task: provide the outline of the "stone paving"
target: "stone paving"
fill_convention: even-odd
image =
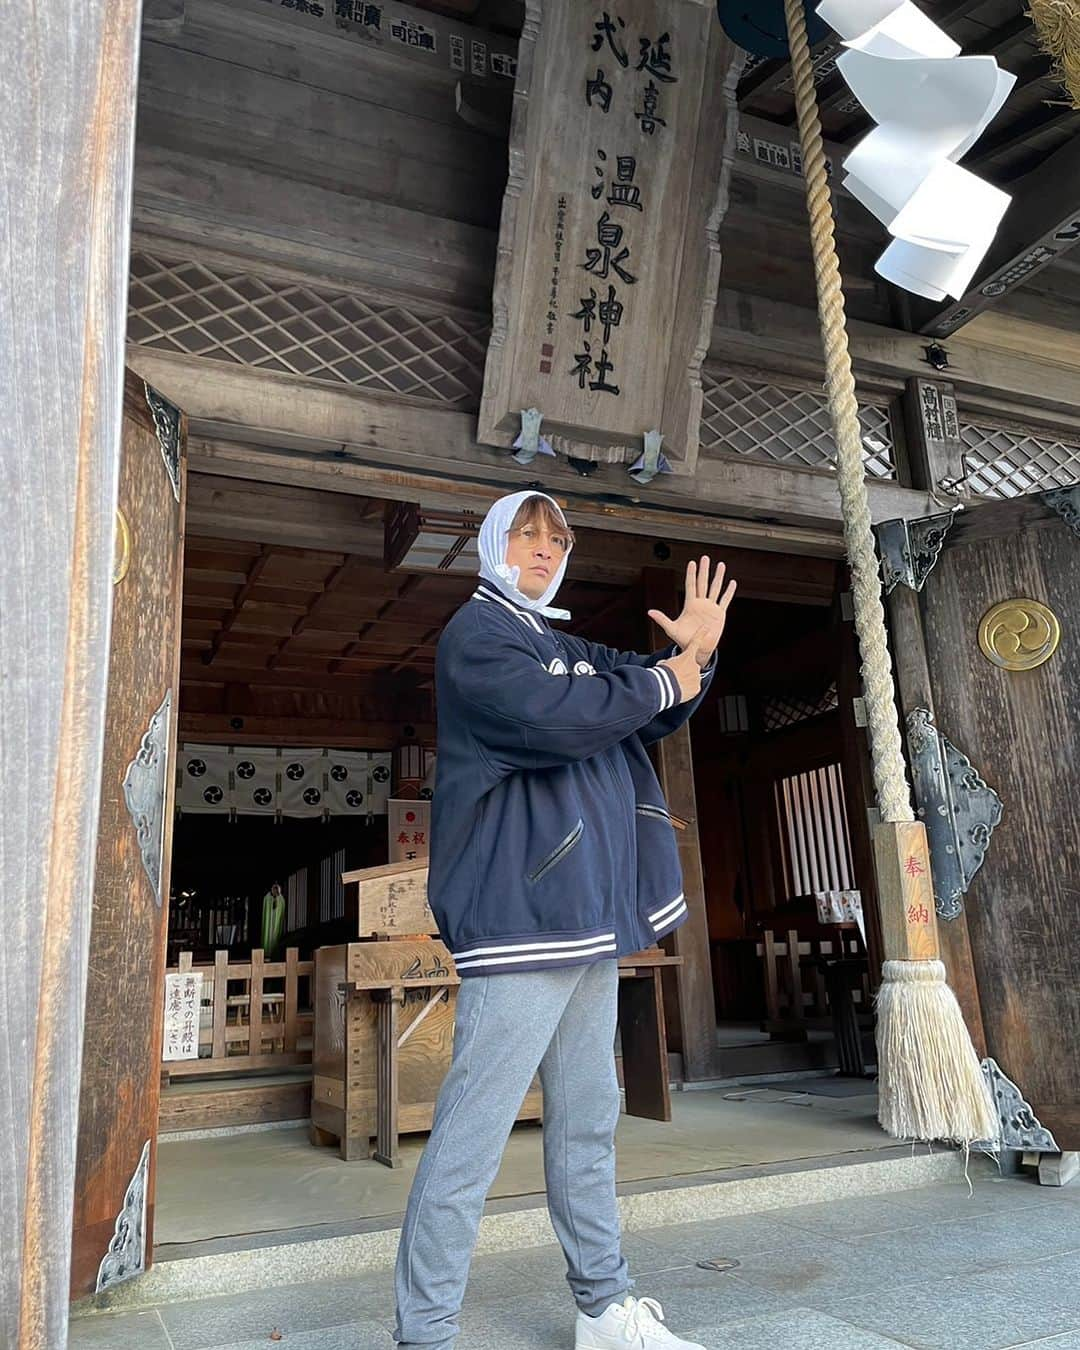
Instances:
[[[996,1350],[1021,1346],[1052,1350],[1080,1350],[1080,1180],[1060,1189],[1040,1187],[1030,1178],[978,1179],[970,1197],[966,1184],[950,1184],[632,1232],[624,1241],[640,1293],[661,1301],[672,1328],[714,1350],[870,1350],[899,1346],[944,1350]],[[69,1350],[360,1350],[393,1350],[391,1273],[379,1271],[344,1280],[318,1281],[237,1295],[173,1302],[147,1310],[91,1313],[72,1322]],[[573,1344],[573,1314],[558,1248],[542,1247],[477,1258],[466,1299],[458,1350],[567,1350]],[[720,1273],[698,1265],[713,1258],[734,1259],[738,1266]]]

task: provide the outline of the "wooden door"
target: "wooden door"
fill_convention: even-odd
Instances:
[[[184,420],[175,409],[128,370],[125,381],[112,624],[100,812],[91,927],[75,1183],[72,1264],[72,1298],[106,1288],[141,1272],[150,1259],[153,1224],[153,1179],[159,1091],[179,663],[185,440]]]
[[[941,922],[943,950],[973,1034],[1020,1090],[1062,1150],[1080,1148],[1080,821],[1080,537],[1041,496],[971,507],[958,517],[920,597],[898,586],[890,605],[903,713],[932,700],[938,730],[970,760],[975,771],[1002,799],[1003,813],[955,920]],[[1053,641],[1031,601],[1048,608],[1060,625],[1060,643],[1048,658],[1028,669],[1009,669],[987,658],[980,646],[980,629],[993,607],[1015,601],[983,637],[1004,660],[1044,656]]]

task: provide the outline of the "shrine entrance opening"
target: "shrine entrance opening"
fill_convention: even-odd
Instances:
[[[341,876],[423,853],[437,718],[432,685],[435,645],[444,623],[474,589],[474,516],[467,511],[192,474],[189,481],[177,759],[178,773],[167,968],[176,982],[200,975],[198,1057],[163,1063],[156,1239],[159,1254],[180,1255],[241,1233],[285,1235],[331,1223],[363,1223],[400,1213],[424,1134],[402,1106],[399,1171],[352,1154],[326,1127],[337,1088],[318,1061],[317,953],[358,940],[356,891]],[[862,1114],[815,1089],[837,1065],[853,1068],[869,1025],[867,946],[876,940],[866,853],[862,733],[852,717],[853,651],[838,562],[578,526],[578,540],[561,597],[573,614],[571,630],[617,648],[643,650],[661,644],[649,630],[646,609],[677,607],[686,562],[707,550],[740,579],[715,689],[687,732],[665,742],[656,759],[678,830],[693,920],[663,945],[681,964],[662,969],[666,1074],[678,1092],[657,1087],[660,1060],[643,1063],[641,1030],[618,1047],[629,1112],[620,1147],[630,1181],[656,1175],[664,1110],[686,1137],[691,1168],[704,1169],[883,1146],[868,1080],[844,1080],[866,1104]],[[527,1117],[515,1132],[496,1194],[529,1193],[539,1182],[539,1146]],[[431,1017],[407,1071],[436,1079],[449,1031]],[[752,1097],[767,1123],[760,1148],[721,1116],[732,1098]],[[792,1111],[768,1078],[803,1073],[821,1112]],[[836,1021],[831,966],[843,960],[846,1021]],[[860,897],[870,930],[862,937]],[[838,1024],[856,1039],[838,1042]]]

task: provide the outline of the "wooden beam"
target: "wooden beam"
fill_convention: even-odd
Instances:
[[[1080,343],[1075,334],[1045,328],[1046,343],[1032,347],[1028,324],[1003,319],[1000,331],[1013,334],[1014,341],[986,341],[979,319],[964,337],[950,340],[948,377],[967,406],[1012,412],[1022,419],[1080,426]],[[814,311],[721,288],[714,327],[712,351],[729,351],[731,360],[755,361],[766,369],[793,369],[817,376],[823,371],[818,320]],[[848,334],[857,378],[869,380],[876,376],[899,380],[932,373],[925,356],[926,337],[849,319]]]
[[[401,403],[212,361],[168,355],[136,346],[130,354],[135,367],[163,384],[189,413],[197,434],[192,460],[199,471],[243,477],[257,477],[399,500],[421,490],[430,504],[481,504],[536,479],[537,466],[520,467],[505,453],[475,444],[473,416],[448,409]],[[832,474],[749,461],[735,456],[722,460],[699,457],[697,476],[666,475],[643,490],[630,480],[623,465],[604,465],[587,481],[559,462],[543,465],[544,483],[566,500],[574,524],[634,533],[647,532],[766,549],[835,557],[841,552],[839,500]],[[867,484],[875,520],[924,514],[925,498],[889,482]],[[217,439],[241,437],[275,448],[237,451]]]
[[[343,651],[340,658],[330,663],[328,671],[332,674],[341,669],[342,662],[358,654],[363,646],[364,640],[370,633],[375,624],[387,616],[395,604],[409,595],[420,583],[420,576],[413,575],[406,578],[399,587],[395,595],[386,600],[377,612],[374,619],[364,624],[358,632],[355,639],[348,644]]]
[[[383,557],[383,529],[366,528],[362,535],[355,524],[358,514],[381,513],[383,502],[365,500],[349,494],[195,473],[189,475],[189,519],[189,559],[185,570],[187,598],[234,590],[244,579],[202,565],[203,551],[217,547],[218,538],[204,539],[221,528],[249,541],[263,536],[275,540],[275,552],[282,553],[282,545],[314,540],[341,542],[350,552],[381,569]],[[566,578],[622,588],[639,578],[643,566],[666,567],[680,572],[701,550],[693,543],[646,531],[637,536],[595,528],[579,529]],[[817,604],[831,603],[834,564],[826,558],[793,557],[725,546],[722,554],[740,578],[740,592],[745,598]],[[311,590],[311,583],[277,577],[257,588],[260,599],[273,592]],[[444,589],[449,579],[426,573],[423,581]]]
[[[401,741],[401,721],[381,723],[370,722],[355,730],[343,730],[342,722],[335,718],[295,718],[248,716],[237,719],[225,714],[181,713],[180,734],[182,738],[218,744],[322,746],[363,749],[391,749]],[[413,722],[419,742],[434,744],[435,724]],[[243,726],[236,727],[231,724],[238,719]]]
[[[4,615],[4,677],[0,691],[4,752],[0,760],[0,917],[3,929],[0,1043],[5,1049],[4,1089],[0,1096],[0,1250],[0,1345],[29,1348],[66,1345],[77,1120],[107,679],[122,398],[128,232],[139,10],[135,0],[106,5],[16,7],[5,14],[5,42],[14,54],[0,93],[0,161],[5,167],[4,227],[0,241],[5,300],[0,317],[0,393],[5,411],[3,450],[7,496],[4,537],[10,555],[0,577],[0,608]]]
[[[187,258],[197,249],[200,257],[229,257],[233,266],[255,265],[261,275],[274,264],[306,273],[309,281],[333,279],[369,289],[376,295],[483,312],[489,304],[495,245],[494,231],[314,184],[298,189],[284,174],[265,167],[242,165],[142,142],[136,152],[135,247]]]
[[[337,588],[343,585],[359,566],[359,561],[351,556],[346,558],[332,569],[327,577],[319,594],[314,598],[305,611],[293,624],[289,633],[283,637],[266,663],[267,670],[273,670],[292,640],[305,631],[325,606],[327,600]]]
[[[1040,104],[1030,111],[1002,128],[996,135],[984,137],[980,140],[978,152],[965,161],[965,166],[977,172],[984,173],[990,165],[1006,153],[1052,128],[1074,131],[1080,123],[1080,113],[1066,107]]]
[[[181,664],[181,681],[187,687],[221,687],[232,684],[238,684],[250,689],[293,690],[306,690],[337,693],[344,697],[362,697],[376,691],[377,671],[367,675],[326,674],[325,669],[321,671],[302,667],[280,666],[271,671],[262,668],[248,667],[235,662],[225,666],[217,666],[209,673],[200,661],[187,658]]]
[[[1022,367],[1032,357],[1038,361],[1049,382],[1056,384],[1063,377],[1072,381],[1073,387],[1080,385],[1076,374],[1080,369],[1080,333],[1063,331],[1049,325],[991,310],[976,316],[965,328],[961,341],[970,338],[978,341],[987,369],[999,369],[1013,363]],[[999,411],[1029,433],[1075,443],[1080,435],[1080,417],[1074,412],[1050,412],[1033,392],[1040,386],[1034,384],[1032,396],[1025,408],[1023,401],[1010,399],[987,400],[992,411]],[[952,382],[959,387],[958,373],[950,362],[948,373]],[[958,339],[949,339],[947,347],[950,354],[956,353]]]
[[[296,77],[296,72],[253,69],[223,42],[219,53],[191,52],[158,42],[146,42],[142,47],[138,134],[140,146],[176,146],[214,161],[276,172],[292,181],[298,193],[304,183],[392,204],[439,218],[491,228],[498,216],[506,164],[487,152],[487,141],[461,121],[436,122],[409,109],[380,106],[359,77],[350,92],[338,91],[334,97]],[[368,64],[366,49],[352,65],[358,78]]]
[[[270,546],[264,544],[249,569],[244,582],[237,592],[230,612],[222,622],[219,630],[212,640],[210,648],[203,659],[207,666],[211,665],[219,652],[223,641],[239,618],[243,607],[274,553]]]

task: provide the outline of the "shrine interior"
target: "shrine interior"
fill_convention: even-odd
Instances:
[[[432,525],[410,504],[192,476],[185,558],[177,803],[167,963],[245,962],[263,942],[263,899],[275,881],[284,889],[284,917],[273,960],[290,948],[305,963],[318,948],[353,938],[357,913],[341,873],[387,864],[406,840],[387,815],[391,797],[425,810],[433,779],[436,714],[433,685],[435,649],[441,627],[474,588],[475,516],[442,512]],[[846,943],[851,950],[851,984],[860,1026],[869,1029],[867,945],[855,920],[820,914],[815,894],[856,893],[866,885],[866,850],[859,837],[859,745],[843,728],[838,699],[854,678],[851,624],[844,618],[842,569],[835,560],[702,545],[740,580],[713,694],[691,723],[693,810],[677,826],[695,828],[700,840],[720,1077],[835,1068],[836,1050],[820,976],[800,977],[797,1003],[791,996],[791,970]],[[568,630],[620,649],[651,650],[664,644],[645,617],[648,607],[675,608],[686,562],[700,549],[677,539],[582,529],[560,598],[573,615]],[[218,1128],[305,1114],[312,1068],[290,1062],[310,1050],[310,1026],[284,1049],[282,979],[265,977],[265,1063],[207,1062],[207,1074],[175,1078],[162,1095],[162,1129]],[[245,774],[259,774],[269,753],[271,802],[259,809]],[[682,1079],[679,1025],[669,1016],[670,1074]],[[285,776],[300,765],[320,799],[307,803]],[[334,791],[333,765],[347,765],[361,798]],[[401,528],[416,532],[402,562],[387,568],[386,548],[404,549]],[[310,1019],[311,983],[300,979],[296,1016]],[[455,572],[433,570],[457,546]],[[796,933],[795,967],[787,950]]]
[[[786,60],[750,59],[732,81],[729,177],[719,227],[721,278],[704,364],[696,470],[638,485],[614,449],[521,465],[478,431],[512,129],[514,59],[527,8],[516,0],[419,0],[415,8],[334,0],[147,0],[144,10],[134,184],[128,363],[189,415],[175,830],[169,903],[167,974],[202,973],[197,1055],[162,1063],[157,1233],[161,1251],[257,1228],[284,1230],[400,1213],[403,1175],[348,1155],[337,1076],[320,1067],[315,1027],[348,982],[335,974],[320,1009],[315,953],[381,945],[359,930],[361,873],[424,862],[437,727],[432,674],[439,631],[473,589],[476,513],[498,493],[538,483],[565,502],[578,539],[562,594],[574,632],[619,648],[653,649],[647,609],[676,609],[685,561],[708,551],[739,580],[713,693],[678,744],[656,752],[690,882],[703,898],[704,918],[646,969],[653,1061],[621,1044],[628,1181],[665,1168],[664,1111],[674,1113],[681,1170],[699,1171],[883,1147],[874,1119],[871,994],[882,955],[869,836],[872,795],[821,358],[790,68]],[[874,272],[888,235],[849,195],[836,191],[837,238],[856,363],[866,481],[876,519],[917,517],[940,507],[926,447],[940,433],[971,497],[1004,499],[1072,479],[1080,456],[1064,365],[1030,399],[1020,356],[1075,355],[1080,266],[1056,257],[968,314],[911,300]],[[1031,188],[1006,242],[1017,245],[1075,147],[1078,114],[1050,102],[1049,69],[1015,0],[924,5],[966,50],[990,53],[1019,76],[1018,90],[979,148],[973,167],[997,183]],[[824,43],[814,50],[827,154],[834,169],[868,126]],[[496,1196],[536,1192],[534,1115],[524,1116]],[[434,1016],[410,1048],[418,1080],[447,1057],[449,1033]],[[950,352],[964,395],[942,384],[937,432],[923,419],[923,376],[950,379]],[[427,1126],[403,1104],[401,1156],[414,1162]],[[467,71],[452,64],[465,31],[480,56]],[[812,1137],[793,1127],[780,1083],[798,1100]],[[446,44],[427,67],[421,33]],[[622,378],[644,378],[647,353]]]

